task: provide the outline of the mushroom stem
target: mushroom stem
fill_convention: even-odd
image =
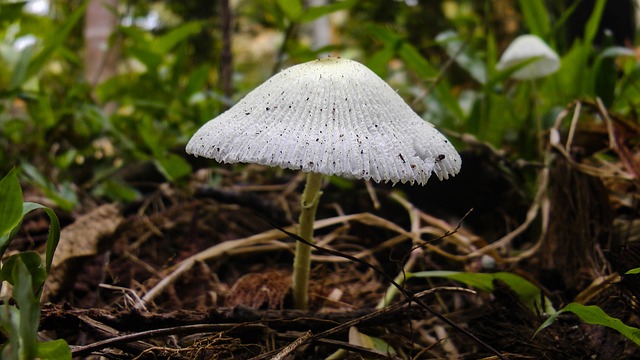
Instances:
[[[309,242],[314,244],[313,233],[313,226],[317,207],[322,193],[320,190],[323,178],[323,174],[308,172],[305,187],[302,195],[301,206],[301,213],[299,219],[299,226],[298,235]],[[297,242],[294,260],[293,273],[293,283],[292,287],[293,291],[294,307],[303,311],[308,309],[308,285],[311,261],[311,247],[301,242]]]

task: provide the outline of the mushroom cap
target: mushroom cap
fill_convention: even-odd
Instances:
[[[365,66],[357,62],[339,58],[325,58],[293,66],[280,72],[249,93],[233,107],[205,124],[193,135],[186,148],[187,153],[227,163],[252,163],[358,179],[425,184],[433,171],[440,180],[459,173],[462,159],[449,141],[430,124],[418,116],[392,88]]]
[[[555,72],[560,68],[560,61],[558,55],[541,39],[535,35],[528,34],[517,37],[507,48],[502,55],[496,67],[497,70],[503,70],[534,58],[539,58],[539,60],[530,63],[514,72],[511,76],[516,79],[523,80],[533,79],[546,76]]]

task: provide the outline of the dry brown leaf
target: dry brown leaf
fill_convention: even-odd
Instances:
[[[83,258],[97,255],[102,244],[117,228],[123,219],[119,205],[115,204],[105,204],[78,218],[73,224],[62,229],[59,243],[54,256],[51,270],[46,285],[43,301],[48,301],[59,296],[71,284],[75,278],[74,270]]]

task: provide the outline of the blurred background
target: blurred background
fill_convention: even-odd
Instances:
[[[331,54],[360,61],[390,83],[421,116],[443,130],[458,134],[472,134],[476,140],[508,152],[510,159],[540,160],[540,132],[550,129],[556,117],[569,103],[581,99],[592,102],[598,96],[609,110],[636,123],[640,104],[636,17],[637,7],[633,1],[527,1],[505,0],[467,1],[361,1],[295,0],[265,1],[124,1],[112,0],[68,1],[35,0],[2,2],[0,11],[0,175],[18,165],[22,179],[61,209],[71,211],[86,197],[127,202],[140,198],[145,180],[166,181],[179,185],[203,164],[187,158],[182,149],[196,129],[228,107],[281,68]],[[514,38],[527,32],[537,35],[559,54],[562,66],[556,73],[534,81],[516,81],[494,68],[501,54]],[[586,119],[580,127],[592,135],[604,124]]]

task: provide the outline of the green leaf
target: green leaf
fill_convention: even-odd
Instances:
[[[189,76],[185,87],[183,91],[183,101],[188,101],[191,96],[195,93],[203,89],[208,79],[208,74],[211,67],[207,64],[202,64],[193,70]]]
[[[446,278],[464,283],[467,285],[483,291],[492,292],[494,288],[494,280],[500,280],[509,286],[532,311],[538,309],[542,298],[540,289],[529,281],[517,275],[508,272],[486,273],[473,273],[450,271],[425,271],[410,274],[413,277],[427,278],[432,277],[439,277]],[[550,313],[556,312],[551,305],[550,300],[544,297],[546,307],[544,311]]]
[[[409,68],[417,74],[423,79],[427,79],[436,77],[438,75],[439,71],[430,64],[414,46],[407,42],[402,42],[398,49],[398,55],[406,64]]]
[[[166,34],[159,37],[154,41],[152,49],[162,55],[166,54],[178,44],[184,41],[188,38],[200,32],[202,28],[202,23],[198,22],[188,22],[170,31]]]
[[[548,16],[548,12],[544,0],[519,0],[518,2],[525,21],[525,23],[530,32],[543,38],[551,33],[551,29],[550,20]]]
[[[175,154],[168,153],[164,156],[158,158],[153,161],[156,167],[165,177],[168,181],[174,181],[189,175],[192,171],[190,164],[186,160],[179,156]]]
[[[389,63],[394,57],[396,52],[394,47],[389,46],[385,46],[380,50],[374,53],[368,60],[366,66],[383,79],[387,77],[387,68]]]
[[[76,195],[71,188],[71,184],[69,183],[59,189],[44,177],[35,166],[25,162],[21,164],[21,168],[24,174],[26,174],[45,194],[49,199],[55,202],[55,204],[64,210],[69,211],[74,207],[78,200]]]
[[[61,338],[57,340],[38,343],[37,355],[39,359],[44,360],[71,360],[72,356],[70,348],[67,342]]]
[[[485,84],[487,81],[487,72],[481,57],[467,44],[467,41],[463,40],[457,32],[452,30],[439,33],[434,40],[441,45],[445,50],[448,56],[454,60],[458,65],[469,73],[475,80],[481,84]]]
[[[618,56],[634,56],[633,52],[627,48],[614,46],[609,46],[600,53],[596,59],[594,66],[594,79],[593,84],[595,95],[601,98],[605,106],[608,108],[612,105],[615,99],[615,91],[618,78],[617,69],[615,62]],[[613,39],[609,38],[606,40],[612,43]]]
[[[1,312],[0,315],[0,326],[1,328],[8,338],[6,343],[2,345],[2,351],[0,354],[0,358],[5,359],[20,359],[19,350],[20,352],[20,332],[19,328],[20,324],[20,316],[19,311],[15,306],[11,306],[5,301],[0,307]]]
[[[3,27],[6,24],[11,23],[19,19],[23,14],[23,8],[27,1],[21,1],[17,2],[0,2],[0,23]]]
[[[435,78],[438,74],[438,70],[431,65],[414,46],[407,42],[399,35],[388,29],[378,25],[371,25],[366,27],[371,36],[380,41],[384,44],[385,50],[387,57],[391,49],[395,51],[396,55],[400,57],[410,69],[424,79]]]
[[[357,2],[357,0],[346,0],[344,1],[339,1],[328,5],[312,7],[309,8],[304,11],[298,20],[299,22],[303,23],[310,22],[319,18],[325,15],[335,12],[348,9],[354,6]]]
[[[538,328],[534,334],[535,336],[541,331],[555,322],[560,314],[566,312],[570,312],[578,316],[583,321],[590,324],[605,326],[615,330],[634,342],[635,344],[640,346],[640,329],[624,324],[621,320],[608,315],[598,306],[586,306],[575,302],[569,304],[551,316]]]
[[[10,244],[10,240],[14,238],[18,232],[20,227],[21,221],[14,229],[7,234],[0,236],[0,257],[3,255]]]
[[[133,187],[117,179],[107,179],[96,186],[92,191],[92,195],[98,197],[105,197],[111,200],[127,203],[130,203],[140,198],[141,194]]]
[[[370,24],[365,27],[365,29],[371,36],[377,40],[381,41],[385,46],[389,46],[395,49],[402,40],[402,37],[394,32],[382,26],[374,24]]]
[[[283,12],[290,21],[297,21],[301,14],[303,10],[302,5],[302,0],[277,0],[278,5]]]
[[[635,274],[640,274],[640,267],[636,268],[629,270],[624,274],[628,275]]]
[[[31,202],[25,202],[23,205],[23,216],[32,211],[38,209],[42,209],[48,216],[50,220],[50,224],[49,231],[47,237],[46,253],[45,258],[46,270],[47,274],[50,270],[54,254],[60,239],[60,234],[61,230],[59,220],[57,216],[53,210],[43,205]]]
[[[592,44],[595,37],[598,31],[600,22],[602,17],[607,0],[597,0],[593,7],[593,10],[591,15],[585,26],[584,42],[587,44]]]
[[[82,5],[77,8],[55,32],[51,33],[45,40],[45,46],[33,59],[29,65],[28,69],[25,76],[25,79],[29,79],[41,70],[54,53],[62,46],[70,33],[83,16],[89,1],[85,1]]]
[[[33,294],[38,294],[42,287],[46,279],[47,275],[39,254],[33,251],[27,251],[18,253],[11,256],[5,260],[1,269],[0,270],[0,280],[5,281],[16,287],[16,285],[13,271],[20,262],[25,265],[30,274],[31,284],[31,290]]]
[[[29,78],[26,78],[29,65],[33,56],[33,51],[36,45],[30,45],[22,50],[18,59],[12,71],[10,85],[10,89],[16,89],[21,87]]]
[[[379,338],[370,336],[362,333],[358,331],[357,327],[350,327],[348,336],[349,338],[349,343],[358,346],[366,348],[371,349],[382,354],[395,354],[396,352],[393,347],[383,340]]]
[[[17,176],[15,168],[14,167],[0,182],[0,236],[4,236],[13,230],[20,222],[22,218],[22,200],[23,202],[22,191]],[[0,243],[0,247],[5,244]]]
[[[37,354],[37,337],[40,313],[39,302],[35,296],[31,285],[33,281],[31,274],[26,265],[22,262],[20,257],[17,257],[12,269],[13,291],[13,297],[19,310],[19,315],[18,319],[13,319],[19,321],[18,329],[20,338],[19,344],[12,344],[12,346],[19,346],[19,351],[20,359],[34,359]]]
[[[615,59],[610,57],[598,58],[594,67],[594,79],[593,86],[595,94],[603,101],[603,103],[607,108],[611,106],[615,98],[615,88],[618,77],[616,70]]]
[[[149,49],[137,47],[134,47],[127,50],[127,53],[135,58],[141,62],[145,66],[147,71],[155,72],[162,63],[163,57],[159,54]]]

